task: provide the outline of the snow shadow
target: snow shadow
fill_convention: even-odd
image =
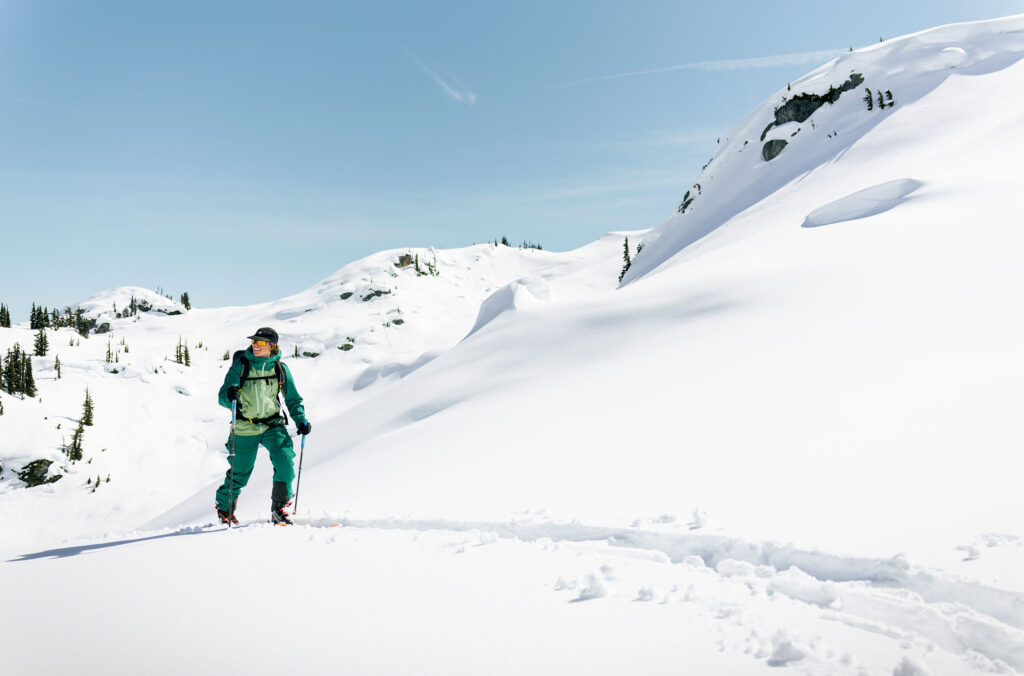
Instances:
[[[812,228],[847,221],[865,218],[886,212],[907,201],[909,195],[921,187],[923,183],[914,179],[905,178],[885,182],[856,192],[828,203],[814,210],[807,215],[801,227]]]
[[[404,378],[432,361],[439,356],[439,353],[430,352],[420,355],[413,363],[390,363],[386,365],[368,367],[357,379],[353,386],[353,391],[360,391],[380,380],[398,374],[399,378]]]
[[[22,554],[19,558],[9,559],[7,563],[27,561],[46,558],[60,559],[81,554],[87,552],[165,538],[213,533],[219,530],[205,530],[200,528],[190,527],[180,529],[173,532],[134,538],[84,545],[77,545],[52,549],[26,554]]]

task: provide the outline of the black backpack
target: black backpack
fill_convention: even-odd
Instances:
[[[281,404],[280,395],[285,385],[287,376],[282,363],[278,359],[274,364],[274,376],[252,376],[252,380],[264,380],[277,379],[278,387],[276,398],[285,425],[289,424],[285,409]],[[241,363],[241,369],[238,386],[240,391],[249,377],[250,365],[249,360],[245,358],[245,350],[241,350],[234,353],[232,361]],[[280,415],[266,418],[255,419],[247,418],[239,409],[238,416],[252,423],[270,424],[281,419]]]

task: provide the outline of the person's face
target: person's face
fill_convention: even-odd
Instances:
[[[255,357],[269,357],[271,352],[270,343],[264,340],[252,340],[252,351]]]

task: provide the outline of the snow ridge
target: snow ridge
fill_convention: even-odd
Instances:
[[[699,174],[678,212],[644,237],[642,250],[623,279],[625,285],[647,275],[736,216],[788,185],[840,160],[852,147],[890,117],[898,116],[954,76],[980,76],[1009,68],[1024,57],[1024,15],[997,20],[944,26],[890,40],[844,54],[776,92],[729,132],[712,158]],[[855,90],[816,111],[804,122],[789,121],[767,135],[767,142],[785,143],[783,152],[768,162],[761,153],[762,132],[781,102],[805,92],[819,97],[840,86],[852,73],[862,77],[869,95],[885,90],[895,93],[894,105],[869,111]]]

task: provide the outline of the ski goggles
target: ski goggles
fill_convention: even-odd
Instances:
[[[266,346],[269,342],[265,340],[254,340],[253,339],[252,344],[256,346]]]

